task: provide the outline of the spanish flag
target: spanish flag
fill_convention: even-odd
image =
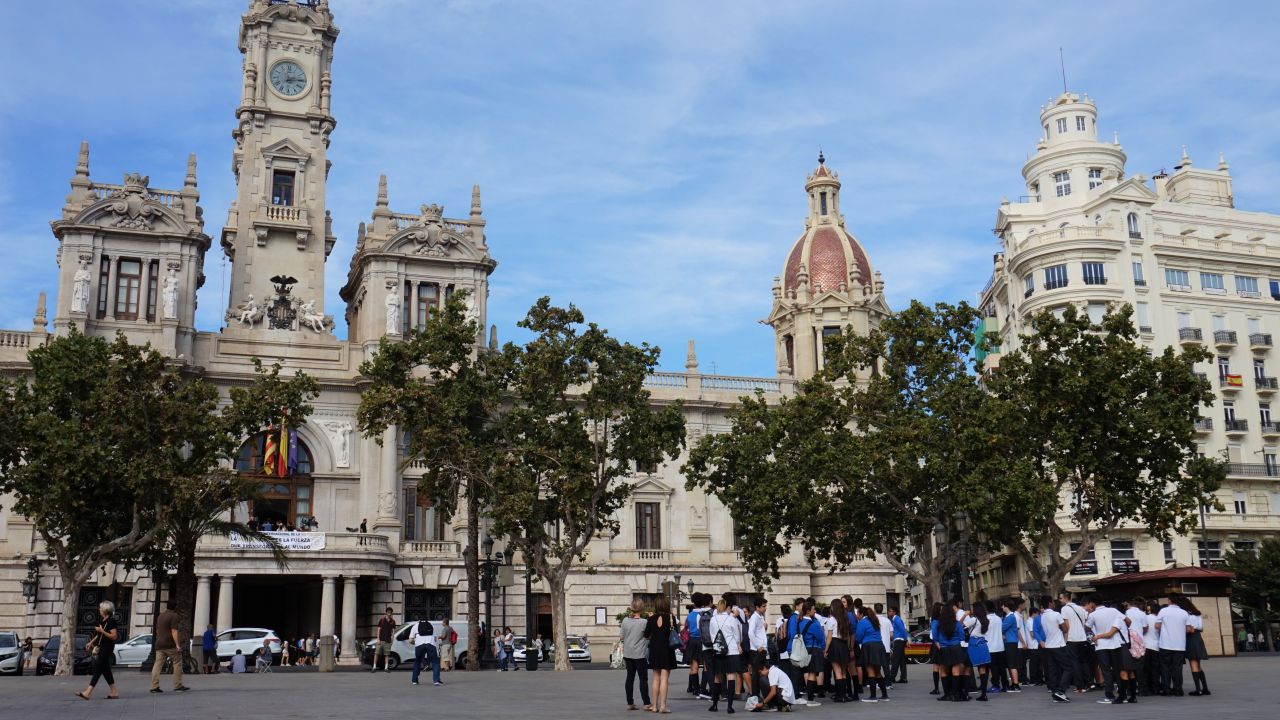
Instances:
[[[277,463],[278,476],[283,477],[289,475],[290,463],[290,453],[289,434],[287,428],[287,415],[282,418],[278,446],[279,459]]]
[[[277,474],[278,460],[278,450],[274,428],[273,426],[268,428],[266,435],[264,455],[263,473],[269,476]]]

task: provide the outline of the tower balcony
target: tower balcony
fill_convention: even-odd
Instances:
[[[1237,334],[1235,331],[1221,330],[1216,330],[1214,333],[1214,344],[1218,347],[1234,347],[1237,343]]]
[[[1179,340],[1180,344],[1187,347],[1196,346],[1202,346],[1204,343],[1202,330],[1200,328],[1184,327],[1179,329]]]

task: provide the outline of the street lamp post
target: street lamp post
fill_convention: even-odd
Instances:
[[[38,595],[39,579],[39,562],[34,556],[27,561],[27,576],[22,582],[22,595],[28,602],[35,603]]]

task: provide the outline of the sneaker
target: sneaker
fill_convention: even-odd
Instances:
[[[1138,698],[1130,696],[1132,697],[1128,698],[1127,702],[1131,704],[1135,704],[1137,703],[1137,699]]]
[[[703,693],[699,692],[697,695],[697,698],[703,700],[709,700],[711,699],[710,695]]]
[[[1000,688],[993,686],[989,688],[988,689],[987,693],[992,694],[996,694],[1002,692]]]
[[[1103,697],[1105,698],[1095,701],[1099,704],[1114,704],[1114,701],[1112,699]]]
[[[437,681],[433,682],[433,685],[438,686],[442,686],[445,684],[444,683],[440,681]]]
[[[417,681],[411,681],[411,685],[415,686],[419,685],[419,682]]]
[[[1022,693],[1021,687],[1017,685],[1013,685],[1005,692],[1010,693]]]
[[[149,692],[155,694],[162,693],[163,693],[163,690],[159,688],[151,688]]]
[[[173,689],[176,692],[185,692],[190,690],[190,688],[184,685],[181,685]]]
[[[804,706],[808,704],[807,700],[801,697],[797,697],[793,704],[799,706]]]
[[[867,703],[876,703],[877,701],[878,700],[872,697],[861,698],[860,702]]]
[[[1067,703],[1071,701],[1064,693],[1058,692],[1052,693],[1052,699],[1056,702],[1063,703]]]
[[[798,699],[797,705],[802,703],[810,707],[817,707],[822,705],[822,703],[813,700],[809,700],[801,701]]]

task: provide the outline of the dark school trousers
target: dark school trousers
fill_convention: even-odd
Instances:
[[[624,658],[626,671],[625,684],[625,697],[628,705],[634,705],[633,685],[638,675],[639,681],[639,690],[643,705],[647,706],[651,704],[648,683],[648,661],[643,658],[636,659]]]
[[[905,651],[906,644],[906,640],[902,639],[893,639],[890,664],[890,669],[887,676],[890,682],[894,680],[907,681],[907,667]]]
[[[1073,665],[1073,660],[1070,649],[1066,647],[1058,647],[1056,648],[1045,648],[1040,651],[1042,658],[1045,662],[1046,683],[1051,692],[1065,693],[1074,674]]]
[[[1160,692],[1171,692],[1178,695],[1182,694],[1183,680],[1183,666],[1186,651],[1159,649],[1159,658],[1161,671],[1160,682]]]

